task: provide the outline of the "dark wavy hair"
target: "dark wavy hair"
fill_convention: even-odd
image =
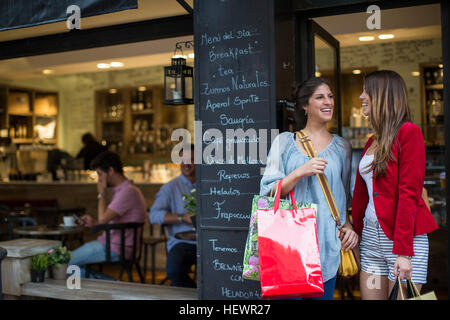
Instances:
[[[292,88],[292,93],[291,91],[292,99],[296,105],[296,121],[298,125],[302,128],[306,125],[307,116],[305,111],[303,107],[309,104],[309,100],[316,90],[319,87],[324,84],[331,88],[328,82],[322,78],[318,77],[313,77],[301,83],[294,84]]]
[[[111,166],[117,173],[123,174],[123,166],[119,155],[111,151],[104,151],[98,155],[91,161],[90,166],[92,170],[100,169],[101,170],[105,172],[109,172],[108,171]]]

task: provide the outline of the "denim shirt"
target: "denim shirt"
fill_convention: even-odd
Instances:
[[[169,212],[171,213],[180,214],[187,213],[187,209],[185,207],[185,202],[182,195],[191,193],[191,189],[195,188],[195,184],[192,183],[182,174],[162,186],[160,190],[155,197],[155,201],[149,212],[149,219],[152,224],[163,224],[165,215]],[[175,245],[182,242],[193,244],[197,243],[194,241],[182,240],[175,238],[175,234],[180,232],[192,230],[194,226],[183,222],[182,223],[172,224],[167,224],[166,228],[168,236],[167,247],[168,252]]]
[[[318,204],[317,221],[317,227],[320,256],[323,278],[324,283],[336,276],[340,261],[340,252],[341,244],[337,234],[337,226],[332,216],[319,182],[317,176],[315,175],[300,179],[293,189],[296,201]],[[316,156],[326,159],[328,163],[324,171],[340,215],[341,224],[345,224],[346,216],[346,209],[351,207],[351,196],[350,187],[352,151],[351,144],[343,138],[334,134],[331,143]],[[266,169],[260,184],[260,195],[266,195],[270,193],[275,183],[288,175],[297,168],[305,164],[310,158],[299,149],[291,132],[283,132],[274,139],[268,156]]]

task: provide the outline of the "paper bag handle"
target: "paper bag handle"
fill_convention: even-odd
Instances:
[[[282,179],[278,181],[278,182],[275,200],[274,207],[274,213],[278,212],[281,195]],[[294,209],[297,210],[296,203],[293,191],[292,189],[290,192],[291,201]]]

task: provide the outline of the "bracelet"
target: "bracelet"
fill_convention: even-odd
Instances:
[[[411,256],[399,255],[397,256],[400,257],[406,258],[410,260],[413,258]]]
[[[99,193],[98,195],[98,199],[102,198],[103,197],[103,193]]]
[[[179,224],[180,223],[184,222],[182,220],[182,215],[178,215]]]

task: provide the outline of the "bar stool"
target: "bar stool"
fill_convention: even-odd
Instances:
[[[167,242],[167,238],[165,230],[165,224],[160,225],[160,236],[154,236],[153,226],[154,225],[150,224],[150,234],[148,237],[144,237],[143,241],[144,247],[144,278],[146,277],[147,269],[147,260],[148,248],[150,245],[151,253],[151,264],[152,284],[155,284],[155,270],[156,246],[161,243],[163,243],[165,248],[166,254],[167,257],[167,248],[166,244]],[[162,284],[167,280],[165,279],[160,283]]]

